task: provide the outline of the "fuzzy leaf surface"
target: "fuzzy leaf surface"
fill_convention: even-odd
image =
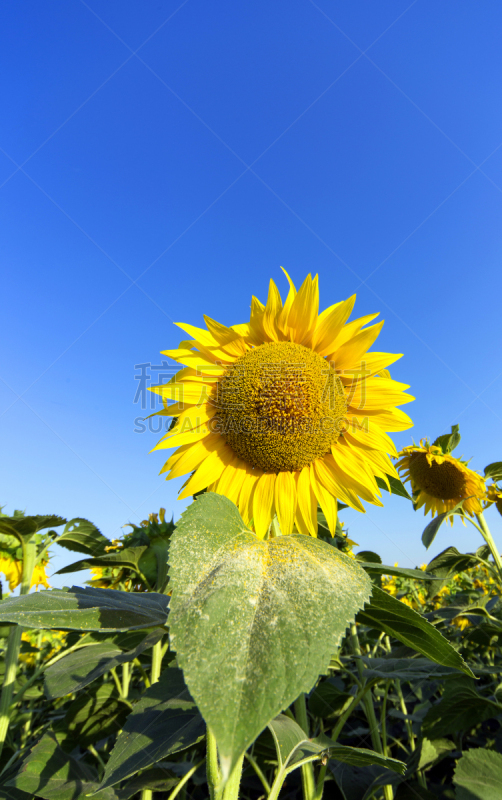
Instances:
[[[298,534],[262,541],[246,528],[235,505],[225,497],[207,492],[198,498],[184,513],[172,538],[170,551],[172,596],[170,622],[171,639],[190,691],[219,745],[224,777],[228,777],[238,758],[270,721],[302,692],[308,692],[321,672],[327,669],[330,659],[347,627],[367,599],[371,590],[370,580],[358,563],[323,541]]]

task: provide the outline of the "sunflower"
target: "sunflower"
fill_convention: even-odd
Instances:
[[[295,531],[316,536],[318,503],[324,513],[331,533],[336,533],[337,500],[363,512],[362,500],[381,506],[377,477],[389,485],[388,476],[398,477],[388,454],[398,455],[387,432],[405,430],[413,424],[407,415],[395,407],[414,399],[403,392],[409,387],[390,378],[386,368],[402,356],[368,351],[377,338],[383,323],[366,327],[378,314],[368,315],[348,323],[356,295],[319,313],[318,278],[308,275],[298,292],[287,274],[289,291],[284,304],[275,283],[271,280],[266,306],[253,296],[249,323],[227,327],[205,316],[205,329],[177,323],[192,338],[181,342],[178,349],[162,352],[184,366],[168,384],[150,388],[164,399],[164,408],[157,413],[175,418],[175,423],[154,449],[177,448],[162,469],[169,479],[191,473],[180,494],[180,500],[206,489],[226,496],[238,506],[243,519],[262,539],[276,516],[283,535]]]
[[[3,573],[9,584],[9,588],[12,592],[22,581],[22,572],[23,566],[21,561],[5,553],[0,555],[0,573]],[[48,560],[43,560],[34,567],[31,583],[31,587],[42,585],[46,588],[50,588],[45,570]]]
[[[485,508],[487,508],[494,503],[499,513],[502,515],[502,491],[496,484],[492,484],[488,487],[486,500],[485,504]]]
[[[421,439],[420,445],[415,445],[404,448],[399,454],[400,459],[395,466],[400,470],[402,479],[410,482],[413,491],[416,509],[424,507],[424,515],[431,511],[433,515],[449,512],[464,499],[463,511],[472,516],[482,512],[481,501],[487,496],[483,477],[469,468],[466,463],[444,451],[440,446]]]

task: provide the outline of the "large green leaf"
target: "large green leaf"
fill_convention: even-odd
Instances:
[[[63,574],[72,573],[76,571],[91,569],[97,567],[126,567],[136,571],[140,570],[139,562],[142,556],[148,548],[148,546],[133,547],[126,548],[115,553],[111,553],[75,562],[60,569],[54,574]]]
[[[502,755],[496,751],[479,748],[474,748],[464,753],[457,764],[453,780],[457,787],[456,792],[456,800],[500,800],[502,783]]]
[[[423,721],[423,734],[430,739],[442,738],[461,730],[467,730],[484,721],[502,714],[502,705],[486,698],[476,691],[470,681],[457,679],[446,682],[444,694],[440,702],[432,706],[427,713]]]
[[[96,556],[105,552],[105,547],[110,545],[110,541],[105,537],[93,523],[85,519],[79,518],[74,518],[67,523],[61,535],[57,538],[56,542],[67,549],[89,555]]]
[[[45,693],[48,698],[52,699],[76,692],[93,681],[97,678],[117,665],[132,661],[147,649],[151,647],[162,637],[164,632],[160,629],[156,629],[147,635],[134,649],[126,650],[121,649],[115,642],[94,642],[83,646],[55,663],[45,671]]]
[[[385,632],[435,662],[444,666],[458,669],[473,677],[472,672],[457,652],[435,627],[415,611],[379,588],[374,585],[370,604],[365,607],[364,611],[359,612],[357,619],[361,623]]]
[[[218,742],[224,777],[228,777],[238,757],[272,719],[302,692],[310,690],[320,673],[325,670],[348,625],[368,598],[371,586],[368,576],[358,563],[324,541],[297,534],[261,541],[246,528],[235,505],[223,496],[206,492],[185,511],[172,538],[170,552],[172,597],[170,623],[171,639],[190,691]]]
[[[73,587],[69,590],[49,590],[8,599],[0,603],[0,622],[11,622],[30,628],[89,631],[93,630],[114,631],[138,629],[165,625],[167,618],[169,598],[163,594],[151,593],[127,593],[114,590]]]
[[[89,793],[97,791],[99,787],[96,776],[86,765],[65,753],[58,744],[54,734],[47,732],[29,753],[22,763],[20,768],[16,775],[8,781],[6,785],[14,787],[47,800],[75,800]],[[105,789],[94,795],[95,800],[118,800],[113,789]]]
[[[155,764],[170,755],[196,743],[205,734],[205,724],[186,687],[181,670],[171,666],[163,672],[159,681],[146,691],[129,716],[108,761],[103,781],[103,787],[111,786],[143,769]]]

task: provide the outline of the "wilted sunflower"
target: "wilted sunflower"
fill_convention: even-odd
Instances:
[[[431,444],[426,440],[421,440],[420,445],[415,445],[404,448],[399,454],[400,459],[395,466],[400,470],[402,479],[410,482],[413,491],[416,508],[424,507],[424,514],[432,511],[432,516],[450,511],[463,500],[463,511],[472,516],[482,512],[481,501],[487,496],[483,477],[469,468],[466,463],[448,453],[444,453],[439,445]]]
[[[414,399],[403,392],[408,387],[391,379],[385,368],[401,356],[369,351],[384,323],[364,327],[379,314],[365,316],[348,323],[356,295],[319,313],[318,279],[307,276],[298,293],[286,272],[290,289],[284,305],[275,283],[271,280],[266,306],[253,296],[249,323],[226,327],[205,316],[206,330],[177,322],[192,339],[181,342],[178,349],[162,353],[186,366],[167,384],[151,388],[163,397],[165,407],[159,414],[173,417],[177,421],[154,449],[178,448],[162,468],[171,479],[195,471],[184,485],[180,500],[205,489],[228,496],[238,507],[246,523],[251,525],[259,537],[265,536],[276,513],[282,533],[289,534],[293,529],[316,537],[318,502],[326,517],[332,535],[336,531],[337,499],[358,510],[365,511],[360,499],[381,506],[375,475],[388,483],[388,476],[398,476],[387,454],[397,454],[387,431],[401,431],[412,426],[410,418],[395,407]]]

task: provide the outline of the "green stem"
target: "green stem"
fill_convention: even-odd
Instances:
[[[158,681],[161,673],[162,657],[162,641],[160,640],[152,647],[152,662],[151,669],[150,680],[151,686]]]
[[[249,762],[253,768],[256,774],[260,780],[268,796],[270,794],[271,788],[266,777],[256,761],[251,754],[246,753],[245,757]]]
[[[187,772],[169,795],[167,800],[173,800],[185,786],[188,782],[192,776],[197,770],[204,762],[203,760],[195,765]],[[150,790],[143,790],[146,791],[152,791]]]
[[[216,739],[207,726],[206,735],[206,773],[210,796],[210,800],[217,800],[221,795],[219,788],[221,780],[218,758]]]
[[[0,755],[5,744],[10,718],[10,710],[14,692],[20,648],[22,630],[21,626],[15,626],[9,631],[8,644],[5,659],[5,672],[0,701]],[[34,539],[28,541],[22,540],[23,561],[22,579],[20,591],[20,595],[29,594],[36,558],[36,544]]]
[[[130,663],[126,662],[122,666],[122,681],[123,693],[124,699],[128,697],[131,674]]]
[[[322,800],[324,785],[327,769],[327,764],[322,764],[319,773],[314,800]]]
[[[301,766],[303,795],[304,800],[314,800],[316,792],[316,788],[313,765],[310,762]],[[305,733],[309,738],[309,725],[306,704],[305,694],[303,692],[294,703],[295,714],[298,723]]]
[[[240,783],[242,774],[242,770],[244,758],[244,753],[238,760],[225,786],[223,793],[223,800],[238,800]]]
[[[374,707],[372,694],[370,690],[363,698],[363,703],[367,719],[370,729],[371,738],[374,750],[378,753],[384,755],[384,752],[380,735]],[[357,667],[360,679],[363,684],[365,683],[363,663],[361,657],[361,651],[358,637],[356,624],[352,623],[350,627],[350,636],[352,649],[356,658]],[[392,786],[387,784],[383,786],[384,796],[385,800],[393,800],[394,795]]]
[[[267,800],[277,800],[287,774],[284,768],[280,768],[277,773],[274,780],[269,794]]]
[[[502,561],[499,553],[482,512],[481,512],[475,515],[479,523],[481,533],[487,544],[493,557],[499,573],[500,578],[502,579]]]

